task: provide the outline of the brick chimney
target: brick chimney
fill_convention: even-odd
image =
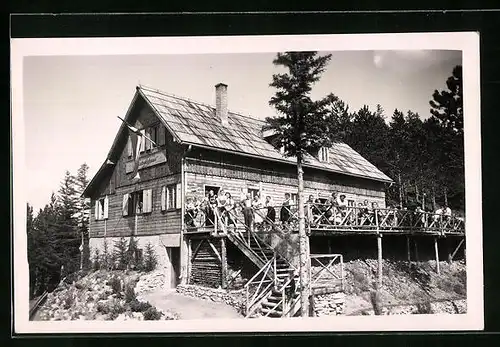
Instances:
[[[222,125],[227,126],[228,124],[228,120],[227,97],[227,85],[222,83],[218,83],[215,87],[216,91],[216,115],[219,119],[220,120]]]

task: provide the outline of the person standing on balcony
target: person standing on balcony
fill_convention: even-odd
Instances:
[[[214,210],[216,208],[217,204],[217,197],[214,192],[213,190],[209,190],[209,191],[204,201],[205,217],[205,225],[208,226],[213,226],[214,224],[215,215]]]
[[[257,192],[254,197],[252,202],[252,206],[254,214],[254,226],[260,228],[264,219],[264,215],[263,217],[264,212],[263,207],[264,209],[264,203],[261,198],[260,196],[260,192]]]
[[[195,221],[196,216],[197,212],[196,207],[191,197],[187,198],[186,208],[185,219],[186,226],[189,228],[195,228],[196,226],[194,221]]]
[[[328,221],[335,223],[336,218],[337,220],[338,208],[338,203],[337,194],[336,192],[332,192],[331,196],[327,202],[326,206],[325,207],[325,211],[324,215]]]
[[[226,201],[226,197],[224,189],[221,188],[219,191],[216,199],[218,216],[219,216],[220,220],[224,226],[224,227],[227,226],[226,219],[227,216],[225,207]]]
[[[247,230],[248,231],[252,231],[253,225],[253,219],[252,202],[250,193],[245,193],[247,194],[242,194],[242,200],[240,201],[243,211],[245,226]]]
[[[271,196],[266,196],[265,207],[266,205],[267,211],[265,223],[271,226],[275,223],[276,217],[276,213]]]
[[[232,218],[232,214],[234,211],[234,206],[235,208],[234,201],[230,193],[231,192],[227,192],[226,191],[225,196],[226,197],[224,206],[225,212],[225,219],[226,227],[228,227],[233,224],[234,229],[236,229],[236,225],[234,219]]]
[[[445,204],[443,213],[444,219],[448,221],[449,220],[451,219],[452,214],[452,210],[450,208],[447,204]]]
[[[338,216],[337,217],[335,222],[338,224],[342,223],[340,218],[344,218],[346,216],[347,212],[348,204],[345,194],[340,194],[339,198],[337,202],[337,206],[340,215]]]
[[[283,225],[288,226],[291,215],[290,207],[291,203],[290,200],[291,196],[290,193],[285,193],[285,200],[283,201],[282,206],[280,212],[280,220]]]

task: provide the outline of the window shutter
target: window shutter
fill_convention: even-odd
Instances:
[[[165,211],[166,209],[166,187],[164,186],[162,186],[161,195],[161,211]]]
[[[122,208],[123,216],[128,216],[128,210],[129,198],[129,194],[127,193],[123,195],[123,196]]]
[[[95,220],[99,220],[99,200],[95,200],[95,213],[94,211],[95,216]]]
[[[128,157],[132,157],[133,156],[133,152],[132,143],[130,136],[128,136],[127,141],[127,155]]]
[[[143,152],[145,147],[145,140],[144,136],[145,134],[145,130],[143,129],[141,130],[140,131],[140,132],[142,136],[141,135],[139,140],[140,142],[139,148],[140,146],[140,152]]]
[[[104,201],[103,217],[104,219],[108,219],[109,202],[108,196],[105,196]]]
[[[146,151],[151,149],[152,145],[150,141],[145,138],[144,140],[145,142],[145,149]],[[151,128],[147,128],[145,132],[146,136],[150,139],[151,139]]]
[[[165,136],[166,130],[165,128],[161,123],[158,129],[157,145],[161,146],[165,144]]]
[[[147,213],[152,212],[152,190],[150,189],[146,189],[144,190],[143,191],[143,213]]]
[[[177,184],[176,185],[176,196],[175,202],[176,208],[181,208],[181,184],[179,183]]]

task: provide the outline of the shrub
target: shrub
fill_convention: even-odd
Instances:
[[[144,263],[144,271],[148,272],[153,271],[156,267],[158,263],[158,258],[154,249],[153,245],[149,242],[146,246],[145,248]]]
[[[63,301],[63,308],[65,309],[69,309],[73,304],[75,300],[75,295],[72,290],[68,290],[65,295]]]
[[[103,253],[100,259],[100,269],[111,270],[113,267],[114,260],[113,258],[113,254],[109,251],[109,247],[106,238],[103,243]]]
[[[97,307],[97,312],[99,312],[103,314],[107,314],[109,319],[113,320],[114,319],[120,314],[126,312],[126,308],[124,304],[119,300],[115,299],[110,302],[98,302]]]
[[[131,309],[131,311],[136,312],[144,312],[148,310],[148,309],[152,307],[150,303],[149,305],[149,302],[142,302],[136,299],[135,299],[129,303],[129,305]]]
[[[144,320],[160,320],[163,314],[154,307],[149,307],[144,313],[143,311]]]
[[[417,304],[417,313],[420,314],[432,314],[433,312],[433,310],[430,302],[428,301],[426,302]]]
[[[96,249],[94,253],[94,255],[92,259],[92,269],[95,271],[99,270],[101,267],[101,256],[99,250],[100,249]]]
[[[137,269],[141,267],[140,251],[139,251],[137,239],[136,241],[132,236],[129,241],[127,253],[127,267],[131,269]]]
[[[108,281],[108,285],[112,288],[113,294],[120,294],[122,290],[122,282],[120,278],[116,276],[114,276]]]
[[[134,283],[132,282],[130,282],[126,284],[125,289],[125,300],[127,303],[131,302],[136,299],[136,294],[134,288]]]
[[[129,256],[127,240],[123,237],[116,241],[115,240],[113,256],[114,254],[114,259],[117,265],[117,269],[119,270],[123,270],[127,269],[127,266],[129,262],[128,256]]]

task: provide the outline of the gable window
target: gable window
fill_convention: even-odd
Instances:
[[[144,128],[140,131],[143,136],[139,137],[139,152],[142,153],[154,150],[157,146],[161,146],[165,145],[165,127],[160,124],[156,124],[156,125]],[[128,158],[132,158],[134,149],[133,149],[131,137],[129,136],[127,140],[127,154]],[[152,140],[157,145],[156,147],[153,143],[145,138],[145,136]]]
[[[164,211],[172,209],[181,208],[181,204],[180,200],[181,196],[181,184],[180,183],[176,184],[167,185],[162,187],[161,196],[161,210]]]
[[[318,159],[322,162],[328,162],[329,160],[329,151],[327,147],[321,147],[318,154]]]
[[[108,219],[108,209],[109,203],[108,196],[106,196],[102,198],[97,199],[95,203],[95,220],[101,220]]]
[[[150,213],[152,212],[152,189],[147,189],[125,194],[124,193],[122,206],[123,216],[131,216]]]

